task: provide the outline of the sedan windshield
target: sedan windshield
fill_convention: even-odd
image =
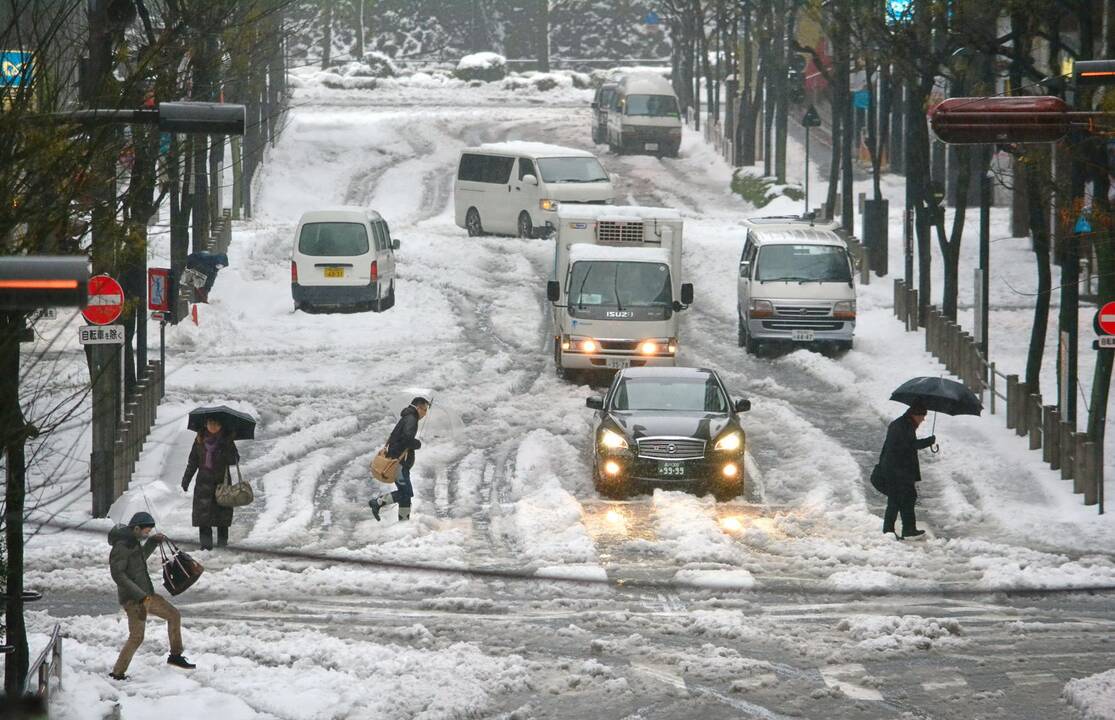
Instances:
[[[762,248],[759,253],[756,279],[760,281],[837,282],[846,283],[851,282],[851,272],[846,252],[842,247],[828,245],[796,244],[770,245]]]
[[[299,239],[299,253],[310,256],[350,256],[366,254],[369,250],[368,236],[364,225],[359,223],[345,222],[321,222],[319,223],[307,223],[303,225]]]
[[[677,102],[675,97],[668,95],[628,95],[626,99],[625,113],[630,116],[671,117],[679,117]]]
[[[579,307],[594,306],[604,306],[621,308],[634,307],[672,306],[672,293],[669,268],[663,263],[611,261],[578,261],[573,264],[568,292],[571,304]]]
[[[616,388],[612,401],[612,409],[616,411],[666,411],[728,413],[728,401],[718,382],[711,374],[703,377],[677,378],[639,378],[631,377],[623,379]]]
[[[587,183],[608,181],[609,177],[595,157],[568,157],[566,158],[540,158],[537,163],[543,180],[548,183]]]

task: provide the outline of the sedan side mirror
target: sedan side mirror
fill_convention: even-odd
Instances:
[[[596,410],[603,410],[604,404],[604,398],[599,396],[591,396],[586,399],[586,407]]]
[[[683,283],[681,286],[681,304],[688,305],[692,304],[694,297],[694,288],[692,283]]]
[[[535,186],[539,185],[537,176],[531,174],[527,174],[523,176],[522,181],[526,184]]]
[[[751,403],[749,399],[741,399],[735,402],[735,408],[736,412],[748,412],[751,408]]]
[[[742,278],[749,278],[751,266],[749,261],[741,261],[740,266],[739,276]]]
[[[547,281],[547,299],[552,303],[556,303],[560,298],[560,285],[558,281],[552,281]]]
[[[401,246],[401,243],[399,239],[393,239],[392,242],[391,246],[392,250],[399,250]]]

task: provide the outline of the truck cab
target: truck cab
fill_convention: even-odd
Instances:
[[[556,229],[553,271],[547,286],[547,296],[550,301],[554,359],[558,375],[567,376],[573,371],[608,371],[630,367],[675,366],[678,347],[679,314],[692,303],[693,285],[681,282],[682,220],[676,210],[633,206],[605,207],[587,206],[567,206],[560,210]]]

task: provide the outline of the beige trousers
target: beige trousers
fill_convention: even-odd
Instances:
[[[181,616],[179,611],[165,599],[154,593],[143,600],[126,604],[123,608],[127,616],[129,636],[113,668],[113,674],[124,675],[135,653],[143,642],[145,634],[145,624],[149,614],[167,621],[170,649],[170,655],[180,655],[183,651],[181,632]]]

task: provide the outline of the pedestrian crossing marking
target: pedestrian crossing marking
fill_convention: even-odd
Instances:
[[[882,694],[876,689],[862,686],[850,681],[849,678],[860,679],[867,675],[864,665],[853,663],[851,664],[827,666],[819,669],[826,686],[840,689],[848,697],[854,699],[877,701],[882,701]]]

